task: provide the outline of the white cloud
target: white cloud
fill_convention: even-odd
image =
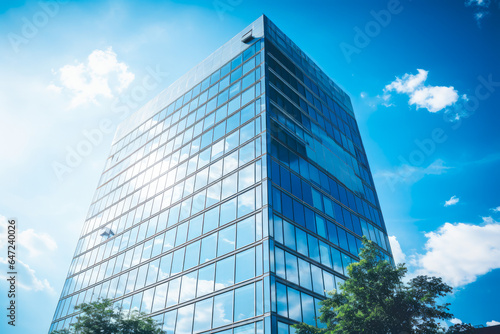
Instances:
[[[493,320],[485,323],[487,324],[485,325],[490,326],[495,326],[500,325],[500,322]]]
[[[71,93],[72,99],[70,107],[73,108],[89,102],[98,104],[97,97],[112,98],[115,93],[119,93],[126,89],[134,79],[135,75],[129,71],[128,66],[123,62],[117,61],[117,55],[110,46],[107,50],[95,50],[88,56],[86,64],[76,61],[76,65],[66,65],[60,68],[56,73],[58,73],[61,86],[57,86],[53,84],[48,85],[47,89],[54,92],[62,92],[63,88]]]
[[[57,244],[50,236],[45,233],[36,233],[32,228],[25,231],[18,231],[17,238],[17,245],[21,246],[16,248],[16,269],[19,287],[25,290],[44,291],[54,292],[54,291],[47,279],[40,279],[36,276],[36,272],[26,263],[20,260],[20,258],[32,257],[40,255],[47,249],[51,251],[57,249]],[[7,235],[8,219],[4,216],[0,215],[0,235]],[[6,238],[2,238],[0,241],[0,250],[2,255],[7,253],[7,245]],[[2,267],[7,268],[8,260],[7,258],[0,257],[0,263]],[[7,277],[5,272],[0,273],[0,278],[3,282]],[[27,249],[28,254],[24,253]]]
[[[406,262],[406,256],[403,252],[399,243],[396,237],[394,236],[389,236],[389,239],[391,248],[395,263],[397,264]]]
[[[404,74],[402,78],[396,78],[396,80],[385,86],[383,99],[387,102],[389,100],[390,96],[389,92],[394,91],[400,94],[407,94],[409,97],[409,105],[415,105],[417,109],[422,108],[426,109],[430,112],[435,113],[448,107],[453,105],[459,98],[458,92],[453,87],[424,85],[427,79],[428,71],[422,69],[418,69],[418,74]]]
[[[32,229],[21,231],[17,231],[17,244],[21,247],[21,251],[23,254],[23,256],[36,257],[44,254],[45,251],[53,251],[57,249],[57,244],[53,238],[46,233],[39,233]],[[0,215],[0,235],[7,235],[7,231],[8,221],[6,217]],[[0,243],[0,249],[6,248],[6,240],[2,240]]]
[[[454,318],[450,320],[449,320],[452,324],[456,325],[457,324],[462,324],[462,321],[460,319]]]
[[[459,198],[457,198],[454,194],[449,200],[445,201],[445,202],[444,206],[446,207],[450,206],[455,205],[459,202]]]
[[[17,281],[18,286],[22,289],[29,291],[47,291],[52,293],[55,291],[50,284],[47,279],[40,279],[36,276],[36,272],[28,265],[18,259],[17,259],[16,263]],[[2,264],[2,267],[7,268],[8,260],[5,258],[0,257],[0,264]],[[9,276],[4,273],[0,273],[0,280],[5,281]]]
[[[403,78],[398,78],[390,84],[386,86],[384,90],[389,91],[395,90],[398,93],[408,93],[408,94],[412,93],[427,80],[428,73],[429,72],[421,69],[417,69],[418,73],[417,75],[407,74],[404,75]]]
[[[500,206],[499,206],[495,208],[490,209],[493,211],[496,212],[500,212]]]
[[[410,96],[409,104],[411,105],[415,104],[417,108],[424,108],[434,113],[439,111],[455,103],[458,99],[458,94],[456,90],[452,87],[434,86],[424,87],[420,88],[413,92]]]
[[[36,233],[33,229],[29,229],[19,233],[19,244],[28,250],[28,256],[35,257],[41,255],[45,249],[52,251],[57,250],[57,244],[53,238],[49,235],[45,233]]]
[[[475,281],[478,276],[483,275],[494,269],[500,268],[500,223],[493,220],[491,220],[482,226],[460,223],[451,224],[447,223],[445,224],[435,232],[430,232],[425,235],[428,239],[425,245],[426,254],[417,254],[415,263],[418,267],[416,274],[432,275],[441,277],[448,283],[456,287],[465,285]]]

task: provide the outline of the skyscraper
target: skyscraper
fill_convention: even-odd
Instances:
[[[363,235],[376,242],[390,260],[391,251],[369,167],[349,97],[285,35],[266,17],[262,16],[122,123],[117,130],[109,156],[84,225],[50,330],[65,328],[76,319],[74,305],[109,297],[125,311],[138,310],[160,321],[168,333],[292,333],[289,325],[301,321],[314,325],[318,311],[318,302],[346,278],[346,266],[357,260]]]

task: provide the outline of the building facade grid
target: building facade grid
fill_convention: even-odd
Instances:
[[[363,235],[376,242],[390,261],[391,252],[372,178],[349,97],[264,15],[249,26],[254,32],[263,31],[249,42],[236,45],[233,38],[230,47],[242,52],[227,60],[222,66],[140,124],[133,124],[140,116],[131,117],[121,135],[116,137],[80,236],[50,331],[67,327],[76,320],[75,305],[109,297],[125,313],[138,311],[159,321],[168,333],[294,333],[291,324],[302,321],[315,325],[319,301],[346,279],[346,267],[358,258]]]

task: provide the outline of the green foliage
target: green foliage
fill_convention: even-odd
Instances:
[[[448,328],[448,329],[446,332],[446,334],[470,334],[475,332],[475,328],[470,324],[466,324],[460,323],[462,324],[456,324]]]
[[[363,237],[364,246],[360,254],[360,261],[348,266],[348,280],[340,286],[340,291],[329,292],[329,297],[321,302],[321,314],[318,319],[325,325],[327,329],[319,329],[303,323],[295,326],[298,334],[336,333],[343,334],[363,333],[372,334],[397,334],[402,333],[421,334],[446,333],[439,322],[453,317],[448,308],[449,304],[438,304],[437,299],[446,295],[451,292],[452,288],[443,282],[441,278],[422,276],[417,276],[405,284],[402,280],[408,271],[403,263],[395,266],[383,259],[383,253],[370,241]]]
[[[97,333],[108,334],[164,334],[164,332],[159,324],[152,319],[144,317],[144,315],[137,312],[132,312],[128,317],[119,309],[113,308],[113,303],[110,299],[105,299],[90,303],[85,303],[78,305],[75,309],[83,311],[77,318],[77,322],[71,325],[69,329],[60,330],[51,332],[51,334],[93,334]]]

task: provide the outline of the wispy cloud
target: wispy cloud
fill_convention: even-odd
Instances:
[[[404,164],[392,170],[385,170],[376,172],[374,176],[376,178],[381,179],[381,181],[386,183],[392,187],[397,184],[402,184],[411,185],[417,182],[427,175],[440,175],[446,173],[447,170],[451,168],[451,167],[446,166],[444,160],[438,159],[426,167],[416,167],[408,164]]]
[[[494,212],[500,212],[500,206],[499,206],[495,208],[490,209]]]
[[[454,195],[448,200],[444,202],[446,203],[443,205],[446,207],[450,206],[455,205],[459,202],[459,198]]]
[[[54,72],[58,76],[59,86],[53,83],[47,86],[47,90],[57,93],[69,92],[72,97],[70,108],[74,108],[83,104],[90,103],[98,104],[98,97],[108,98],[112,98],[127,88],[134,79],[135,75],[129,71],[128,65],[123,62],[118,61],[117,55],[110,46],[107,50],[94,50],[88,57],[86,63],[75,61],[74,65],[66,65]]]
[[[490,10],[492,3],[497,2],[499,1],[485,0],[466,0],[465,3],[466,6],[473,8],[474,12],[474,17],[479,27],[480,25],[481,27],[481,23],[484,18],[490,14]]]
[[[395,92],[399,94],[406,94],[409,98],[409,105],[415,105],[417,109],[421,108],[426,109],[430,112],[433,113],[446,109],[456,103],[460,98],[457,90],[452,86],[438,86],[426,85],[425,82],[428,76],[428,71],[419,68],[417,74],[405,74],[400,78],[396,76],[396,80],[385,86],[383,98],[385,106],[392,105],[389,102],[391,96],[390,92]],[[461,98],[466,99],[465,94]]]

